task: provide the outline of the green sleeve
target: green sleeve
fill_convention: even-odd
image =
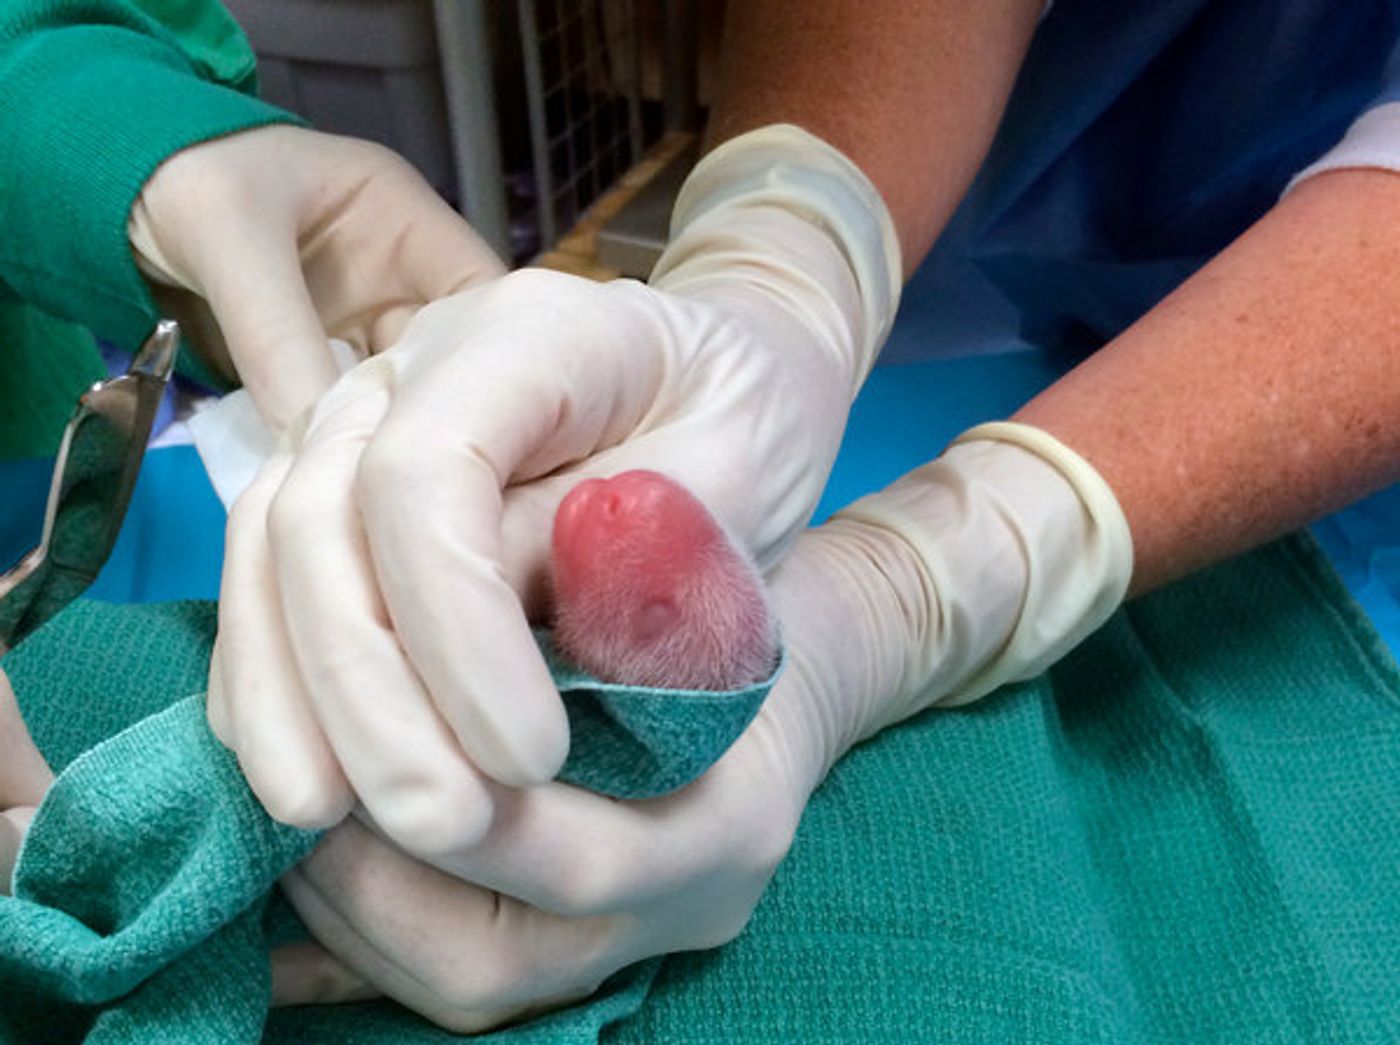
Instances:
[[[4,513],[30,512],[37,521],[43,511],[42,501],[34,505],[16,504],[2,464],[11,459],[49,457],[56,451],[65,424],[80,392],[106,376],[106,367],[89,331],[80,326],[54,318],[37,309],[0,296],[0,500]],[[0,560],[0,571],[11,564]]]
[[[125,232],[129,211],[146,179],[165,158],[191,144],[251,127],[295,118],[254,98],[256,60],[245,38],[225,9],[210,0],[6,0],[0,4],[0,274],[0,289],[55,316],[80,323],[119,347],[134,348],[154,324],[157,310],[134,262]]]

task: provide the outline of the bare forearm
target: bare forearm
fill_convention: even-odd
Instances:
[[[1365,170],[1325,174],[1307,182],[1130,329],[1021,410],[1016,418],[1047,430],[1087,458],[1114,489],[1133,533],[1135,564],[1132,592],[1141,593],[1216,560],[1266,541],[1400,478],[1400,234],[1400,176]]]
[[[1002,0],[969,4],[942,0],[914,3],[860,3],[853,0],[817,0],[796,4],[782,0],[748,0],[728,6],[719,86],[707,137],[710,146],[757,127],[778,122],[796,123],[834,145],[861,167],[883,196],[899,233],[906,275],[917,266],[951,216],[986,154],[1035,26],[1043,0]]]

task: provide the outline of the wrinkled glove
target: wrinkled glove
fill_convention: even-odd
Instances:
[[[205,360],[226,378],[240,377],[268,422],[278,430],[329,386],[338,374],[327,346],[327,336],[339,337],[368,355],[392,344],[411,315],[425,303],[503,273],[502,263],[405,160],[378,145],[289,126],[268,126],[242,132],[187,148],[164,162],[148,180],[131,213],[127,231],[141,271],[154,283],[161,308],[180,321]]]
[[[440,864],[482,836],[492,802],[480,774],[511,785],[539,784],[555,775],[568,749],[565,713],[526,624],[547,607],[550,523],[559,500],[583,478],[643,468],[661,471],[690,489],[764,567],[776,563],[811,516],[840,441],[848,408],[892,319],[899,282],[897,244],[876,192],[843,156],[796,128],[772,128],[733,141],[700,163],[678,201],[675,235],[650,286],[624,280],[604,285],[550,272],[524,271],[423,309],[393,348],[347,374],[266,465],[232,512],[209,705],[211,725],[237,755],[254,790],[275,817],[308,827],[335,823],[358,795],[367,816],[408,851]]]
[[[484,841],[452,862],[454,877],[416,862],[353,821],[335,829],[308,859],[284,879],[284,889],[316,938],[332,953],[316,956],[305,947],[273,957],[277,996],[285,1004],[363,996],[367,982],[446,1027],[471,1032],[586,995],[618,968],[654,954],[715,946],[739,933],[789,845],[806,798],[849,746],[924,708],[966,703],[1006,682],[1036,675],[1105,620],[1125,593],[1133,560],[1126,522],[1110,491],[1088,464],[1041,431],[999,423],[976,428],[939,458],[807,533],[775,576],[772,592],[787,644],[788,668],[748,731],[703,778],[672,796],[647,802],[613,802],[557,783],[498,797],[498,818]]]

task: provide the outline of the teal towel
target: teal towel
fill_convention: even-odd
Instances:
[[[928,713],[852,751],[813,798],[791,852],[743,935],[727,947],[627,969],[589,1003],[486,1039],[519,1042],[867,1041],[1396,1041],[1400,1026],[1400,673],[1313,546],[1293,538],[1133,604],[1049,674],[962,711]],[[452,1039],[388,1003],[279,1011],[266,1019],[268,940],[288,934],[286,907],[266,898],[275,873],[303,853],[311,837],[268,823],[201,725],[198,702],[178,699],[201,674],[211,620],[208,608],[189,605],[142,609],[88,607],[71,612],[5,661],[41,748],[64,772],[31,831],[16,878],[28,899],[0,900],[0,1036],[19,1042],[110,1041],[434,1042]]]
[[[768,678],[747,687],[724,691],[662,689],[603,682],[560,657],[545,630],[535,634],[565,705],[570,731],[570,749],[559,778],[585,788],[615,797],[639,799],[660,796],[693,781],[720,758],[752,720],[781,672],[784,662],[780,654]]]

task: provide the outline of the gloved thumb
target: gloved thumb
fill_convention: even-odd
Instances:
[[[313,940],[279,946],[270,953],[272,981],[271,1007],[317,1004],[336,1004],[374,999],[380,996],[380,992]]]
[[[0,670],[0,896],[9,894],[13,868],[25,833],[37,807],[53,779],[53,775],[42,755],[34,744],[22,719],[13,691],[4,672]]]
[[[547,619],[552,607],[552,596],[549,565],[554,517],[560,502],[585,476],[573,473],[506,488],[503,501],[500,550],[502,572],[520,600],[526,616],[531,622],[540,623]]]
[[[221,361],[231,365],[270,428],[279,433],[334,382],[339,374],[309,290],[294,238],[276,221],[227,229],[215,222],[181,244],[178,258],[169,253],[155,234],[142,201],[137,200],[127,231],[140,268],[156,286],[158,301],[178,319],[203,359],[219,371]]]
[[[322,395],[340,375],[292,242],[254,236],[238,244],[206,275],[204,294],[238,376],[266,422],[278,433]]]
[[[38,805],[53,780],[53,774],[44,758],[33,742],[22,718],[14,693],[4,672],[0,670],[0,810],[16,806]]]

